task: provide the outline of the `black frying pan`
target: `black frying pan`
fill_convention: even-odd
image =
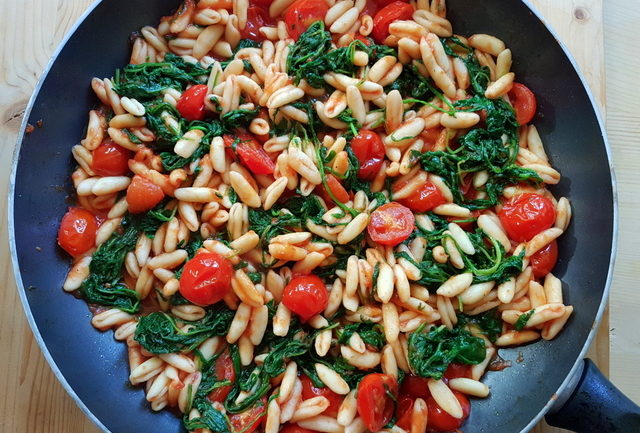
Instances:
[[[592,98],[568,53],[524,2],[498,0],[449,0],[449,16],[459,34],[490,33],[502,39],[513,50],[515,72],[537,95],[539,107],[535,121],[554,166],[564,175],[554,194],[571,198],[575,219],[560,243],[560,258],[555,272],[563,281],[566,302],[575,306],[575,312],[559,338],[499,352],[514,365],[501,372],[488,372],[485,381],[493,390],[490,398],[474,401],[471,415],[464,428],[465,432],[516,432],[531,429],[554,404],[555,400],[570,397],[562,411],[546,419],[577,431],[624,432],[640,431],[640,409],[621,395],[589,363],[581,376],[583,359],[603,312],[611,277],[617,223],[614,181],[604,130]],[[55,239],[59,220],[68,207],[69,177],[73,164],[69,149],[83,137],[88,109],[97,103],[88,83],[93,76],[107,77],[127,62],[130,50],[128,34],[146,24],[153,24],[179,4],[179,0],[113,0],[95,3],[60,50],[39,84],[26,112],[26,122],[35,126],[40,119],[43,126],[24,136],[16,149],[9,212],[11,246],[16,279],[29,321],[39,344],[56,375],[80,407],[103,429],[115,432],[180,432],[180,420],[168,411],[153,413],[145,401],[142,389],[129,387],[126,346],[113,340],[112,332],[100,333],[91,326],[87,305],[60,290],[69,265],[69,259],[56,245]],[[577,383],[578,391],[571,394]]]

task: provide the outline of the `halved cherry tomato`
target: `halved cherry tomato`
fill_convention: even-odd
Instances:
[[[227,349],[219,355],[215,362],[215,374],[217,380],[228,380],[234,382],[236,376],[232,360],[228,349]],[[226,385],[213,389],[208,395],[208,399],[213,402],[218,402],[223,403],[227,396],[233,388],[233,385]]]
[[[514,83],[512,88],[508,93],[509,98],[516,112],[516,120],[520,125],[524,125],[530,122],[535,115],[537,107],[537,102],[534,93],[526,86],[520,83]]]
[[[383,245],[394,246],[405,240],[413,231],[415,227],[415,218],[411,210],[404,206],[396,202],[390,202],[379,207],[372,213],[367,228],[368,233],[372,240]]]
[[[247,9],[247,21],[244,29],[241,30],[241,37],[245,39],[250,39],[256,41],[262,41],[266,38],[259,31],[260,27],[266,26],[271,22],[268,11],[267,11],[261,7],[252,6]]]
[[[95,246],[96,232],[98,228],[98,224],[94,215],[90,212],[81,208],[70,208],[62,218],[58,232],[57,241],[59,246],[72,256],[76,256],[86,252]]]
[[[219,301],[228,293],[231,288],[231,280],[234,272],[232,262],[217,253],[206,252],[208,253],[199,253],[185,264],[180,281],[180,285],[179,290],[183,297],[194,304],[204,306],[211,305]]]
[[[130,184],[127,189],[126,198],[128,205],[128,209],[130,213],[139,213],[147,211],[153,208],[163,199],[165,195],[161,187],[155,184],[149,180],[139,175],[134,175]]]
[[[236,414],[232,414],[229,416],[229,420],[234,432],[251,433],[257,428],[262,420],[266,416],[267,404],[267,398],[265,395],[251,407],[243,412]]]
[[[402,1],[394,1],[378,11],[374,18],[373,30],[371,34],[375,41],[380,44],[383,43],[386,38],[389,34],[389,25],[393,22],[399,20],[408,20],[412,17],[414,10],[413,6]]]
[[[300,379],[302,383],[302,399],[305,400],[320,396],[325,397],[329,402],[329,407],[322,414],[332,417],[336,417],[338,413],[340,406],[344,400],[343,396],[336,393],[326,387],[316,387],[308,376],[301,374]]]
[[[92,154],[92,162],[91,167],[95,173],[101,176],[121,176],[127,174],[129,170],[128,165],[128,161],[132,155],[131,151],[122,147],[110,140],[107,140],[95,149]]]
[[[343,203],[347,202],[350,198],[349,194],[336,177],[329,173],[326,177],[327,185],[333,195],[339,202]],[[322,184],[317,192],[327,205],[330,205],[333,201],[326,188]]]
[[[240,132],[236,136],[226,135],[223,137],[225,144],[231,146],[236,142],[235,151],[243,165],[249,169],[253,174],[272,174],[275,169],[275,164],[257,140],[250,133]]]
[[[455,363],[451,363],[448,367],[444,374],[444,379],[447,381],[456,378],[471,378],[471,365],[467,365]]]
[[[357,391],[357,410],[365,425],[369,430],[374,432],[378,431],[391,420],[394,412],[394,408],[398,395],[398,384],[395,378],[390,375],[378,373],[373,373],[366,376],[360,381]]]
[[[406,431],[410,431],[411,425],[412,412],[414,403],[414,399],[403,394],[401,389],[400,393],[400,397],[396,409],[396,425]]]
[[[395,0],[373,0],[373,4],[374,3],[380,7],[384,7],[393,2]],[[408,0],[404,1],[402,2],[408,3]]]
[[[351,149],[358,160],[360,164],[358,171],[358,177],[361,179],[372,180],[378,173],[383,163],[385,155],[385,149],[381,138],[376,132],[369,130],[360,130],[357,136],[354,137],[351,142]]]
[[[446,412],[437,404],[435,400],[431,397],[426,401],[428,410],[428,427],[443,432],[448,432],[459,428],[464,422],[469,415],[470,409],[470,403],[466,396],[457,391],[452,391],[462,406],[463,416],[459,419],[453,417]]]
[[[518,242],[523,242],[528,241],[537,234],[551,227],[555,220],[556,213],[553,203],[547,198],[541,195],[534,193],[525,193],[514,197],[503,205],[502,209],[499,213],[499,218],[509,237]]]
[[[251,0],[250,2],[252,5],[259,6],[265,9],[268,9],[273,2],[275,0]]]
[[[555,266],[558,256],[558,247],[557,243],[554,239],[550,244],[533,254],[530,258],[530,263],[532,267],[534,276],[537,278],[541,278],[547,275]]]
[[[440,205],[446,203],[446,201],[439,189],[430,181],[426,181],[417,188],[415,192],[408,197],[396,200],[400,203],[415,212],[427,212]],[[408,180],[394,182],[392,189],[394,192],[398,191],[408,183]]]
[[[282,301],[287,308],[295,313],[305,322],[312,317],[325,309],[328,303],[328,294],[326,286],[320,278],[314,275],[307,275],[293,278],[285,288],[282,297]]]
[[[286,423],[280,431],[279,433],[318,433],[318,432],[301,427],[297,424]]]
[[[284,14],[284,19],[287,26],[287,30],[290,37],[297,40],[302,33],[304,33],[311,24],[316,21],[323,20],[329,8],[327,3],[323,0],[298,0],[288,7]]]
[[[177,103],[176,107],[182,117],[190,121],[197,120],[203,120],[205,116],[205,98],[208,92],[208,86],[201,84],[197,85],[194,85],[183,92]]]
[[[415,398],[422,398],[426,400],[431,395],[428,388],[428,379],[423,377],[418,376],[411,374],[407,374],[401,385],[400,390],[400,394]]]

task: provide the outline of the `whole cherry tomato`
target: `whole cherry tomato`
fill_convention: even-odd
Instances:
[[[537,107],[537,102],[534,93],[526,86],[520,83],[514,83],[512,89],[507,93],[516,112],[516,120],[520,125],[524,125],[530,122],[535,115]]]
[[[541,278],[547,275],[554,268],[558,258],[558,246],[556,240],[553,240],[550,244],[533,254],[530,258],[530,263],[532,267],[534,276],[537,278]]]
[[[231,290],[231,280],[234,272],[232,263],[227,259],[216,253],[209,252],[205,253],[199,253],[185,264],[180,281],[180,285],[179,290],[183,297],[192,303],[197,305],[204,306],[211,305],[221,300]]]
[[[415,227],[415,218],[410,209],[396,202],[391,202],[381,206],[372,212],[367,229],[369,235],[373,241],[383,245],[394,246],[405,240],[413,231]]]
[[[247,9],[247,21],[244,29],[241,30],[241,37],[244,39],[250,39],[256,41],[262,41],[266,38],[259,31],[260,27],[266,26],[271,23],[268,11],[261,7],[252,6]]]
[[[358,177],[361,179],[372,180],[378,173],[383,163],[385,155],[385,149],[381,138],[376,132],[369,130],[360,130],[357,136],[354,137],[351,142],[351,149],[358,160],[360,164],[358,170]]]
[[[128,161],[132,155],[131,151],[122,147],[110,140],[104,142],[93,151],[93,159],[91,167],[96,174],[100,176],[121,176],[127,174],[129,170],[128,165]]]
[[[357,394],[357,411],[359,415],[368,429],[373,432],[377,432],[391,420],[394,412],[395,402],[398,396],[398,384],[395,378],[390,375],[378,373],[371,373],[363,378],[358,385]]]
[[[320,278],[314,275],[307,275],[293,278],[285,288],[283,292],[282,301],[287,308],[298,315],[304,322],[324,310],[328,303],[328,293],[325,285]]]
[[[398,199],[397,202],[407,207],[413,211],[420,213],[427,212],[442,204],[447,202],[440,191],[432,181],[426,181],[417,188],[415,192],[408,197],[402,199]],[[408,180],[395,182],[392,188],[393,192],[398,191],[408,183]]]
[[[407,3],[400,1],[394,1],[378,11],[374,18],[373,29],[371,35],[377,43],[382,44],[389,34],[389,27],[392,22],[399,20],[411,20],[414,10],[413,6]]]
[[[208,92],[208,86],[201,84],[193,85],[183,92],[177,103],[176,107],[182,117],[190,121],[199,120],[203,120],[205,117],[205,98]]]
[[[234,383],[236,376],[234,366],[228,349],[227,349],[219,355],[215,362],[215,374],[217,380],[228,380]],[[233,388],[233,385],[226,385],[213,389],[207,396],[210,401],[223,403],[227,396]]]
[[[407,374],[400,387],[400,394],[404,396],[408,396],[414,398],[422,398],[425,400],[430,397],[430,393],[428,387],[428,379],[423,377],[418,376],[411,374]]]
[[[284,18],[289,36],[295,40],[297,40],[301,34],[305,32],[310,25],[316,21],[323,21],[325,16],[329,8],[328,4],[323,0],[298,0],[288,7],[284,14]]]
[[[141,176],[135,175],[127,189],[126,198],[128,205],[128,209],[130,213],[139,213],[147,211],[155,207],[163,199],[165,195],[160,186]]]
[[[333,195],[339,202],[343,203],[347,202],[350,198],[349,194],[339,181],[335,176],[331,174],[327,174],[326,179],[327,185]],[[329,205],[334,202],[324,185],[320,185],[317,191],[319,196],[324,200],[327,205]]]
[[[471,378],[471,365],[460,364],[456,363],[451,363],[448,367],[444,374],[444,380],[446,381],[457,378]]]
[[[72,256],[77,256],[86,252],[95,246],[96,233],[98,228],[98,224],[94,215],[90,212],[81,208],[69,208],[61,220],[57,238],[58,245]]]
[[[503,205],[502,209],[499,213],[499,218],[509,237],[518,242],[523,242],[528,241],[537,234],[551,227],[555,221],[556,213],[553,203],[547,198],[541,195],[534,193],[524,193],[514,197]]]
[[[241,132],[234,135],[224,135],[223,139],[227,148],[235,146],[235,151],[243,165],[249,169],[253,174],[272,174],[275,169],[275,164],[260,144],[251,133]]]
[[[336,393],[326,387],[316,387],[308,376],[304,375],[300,375],[300,379],[302,383],[302,399],[305,400],[320,396],[327,398],[329,402],[329,407],[322,414],[332,417],[336,417],[338,413],[340,406],[344,400],[343,396]]]
[[[233,428],[232,432],[252,433],[259,426],[262,419],[266,416],[267,404],[267,397],[264,396],[250,408],[240,413],[229,415],[229,422]]]
[[[461,393],[457,391],[452,391],[460,403],[463,411],[463,416],[459,419],[453,417],[443,410],[437,403],[433,397],[429,397],[426,402],[428,410],[428,427],[443,432],[448,432],[459,428],[463,423],[465,419],[469,416],[470,408],[469,400]]]

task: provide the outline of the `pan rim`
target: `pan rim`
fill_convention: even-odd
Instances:
[[[15,223],[14,212],[16,176],[20,153],[30,115],[43,84],[48,76],[53,65],[68,42],[88,16],[104,1],[95,0],[80,16],[59,43],[42,73],[35,87],[24,112],[24,116],[17,136],[8,188],[8,238],[14,279],[26,317],[34,337],[43,355],[57,379],[82,412],[99,428],[106,433],[111,432],[85,404],[68,382],[51,355],[37,326],[27,299],[21,276],[15,239]],[[578,356],[566,377],[537,415],[522,429],[521,433],[529,432],[549,411],[557,401],[559,396],[572,393],[577,375],[581,372],[584,359],[596,335],[609,299],[618,244],[619,214],[617,184],[614,167],[611,146],[608,139],[602,113],[596,102],[592,91],[574,57],[553,28],[531,2],[531,0],[520,0],[545,27],[554,38],[575,71],[587,95],[599,126],[606,153],[611,183],[613,212],[611,250],[605,286],[595,318]]]

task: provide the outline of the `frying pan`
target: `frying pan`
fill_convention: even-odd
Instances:
[[[459,34],[490,33],[505,41],[514,53],[514,69],[519,79],[535,91],[539,105],[536,123],[553,165],[563,174],[563,181],[553,189],[556,196],[570,197],[575,217],[567,233],[562,237],[558,264],[554,272],[563,280],[566,303],[575,306],[575,312],[562,333],[554,340],[500,351],[501,356],[513,364],[502,372],[489,372],[484,380],[492,389],[490,398],[474,401],[471,415],[463,430],[468,433],[529,431],[549,410],[556,411],[546,419],[556,425],[584,432],[640,432],[640,409],[616,390],[584,356],[593,337],[605,305],[611,279],[617,225],[615,187],[609,149],[602,124],[591,95],[568,52],[526,2],[495,0],[449,0],[449,16]],[[153,413],[145,402],[142,389],[128,386],[126,346],[113,340],[112,332],[100,333],[91,326],[88,306],[60,290],[70,263],[68,257],[55,245],[58,222],[67,208],[72,188],[68,180],[73,164],[69,149],[82,138],[89,108],[98,103],[88,84],[92,76],[107,77],[128,61],[130,49],[128,37],[132,31],[157,20],[178,6],[179,0],[112,0],[94,3],[54,57],[30,101],[14,161],[9,208],[10,240],[15,275],[27,317],[37,340],[53,371],[83,411],[103,430],[117,432],[150,431],[172,433],[182,431],[180,419],[168,411]],[[42,126],[25,135],[27,123],[35,126],[42,119]]]

